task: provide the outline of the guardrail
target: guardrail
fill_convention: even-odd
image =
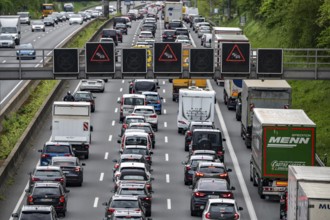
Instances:
[[[318,166],[322,166],[322,167],[326,166],[328,157],[327,158],[327,154],[325,154],[323,160],[320,158],[318,154],[315,154],[315,158],[318,165]]]

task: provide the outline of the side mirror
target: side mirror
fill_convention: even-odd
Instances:
[[[163,100],[163,97],[160,97],[161,100]]]
[[[153,181],[156,179],[153,177],[151,177],[150,180]]]
[[[19,214],[18,213],[14,213],[13,212],[12,217],[17,218],[19,217]]]
[[[235,190],[235,186],[234,188],[233,186],[229,189],[234,190]]]
[[[90,130],[92,133],[93,129],[93,126],[90,126]]]
[[[117,100],[117,103],[120,104],[121,104],[121,100]]]
[[[153,172],[153,169],[148,170],[151,172]]]
[[[42,149],[39,149],[38,152],[42,153]]]
[[[113,189],[113,190],[110,191],[113,193],[117,192]]]
[[[71,191],[66,189],[65,192],[68,193]]]
[[[229,168],[228,170],[227,168],[227,172],[232,172],[232,169]]]
[[[83,166],[86,166],[86,164],[84,163],[80,164]]]
[[[153,154],[152,150],[150,153],[151,154]]]
[[[98,98],[94,96],[93,96],[94,99]]]
[[[224,139],[223,137],[222,141],[226,141],[225,137]]]
[[[182,165],[186,165],[186,162],[184,161],[181,162]]]
[[[25,192],[28,193],[31,191],[29,189],[25,189]]]
[[[160,89],[160,86],[157,86],[157,89]]]
[[[103,206],[107,206],[109,204],[107,202],[103,202],[102,204]]]
[[[239,207],[238,210],[241,211],[244,209],[241,207]]]
[[[116,159],[111,160],[115,163],[118,163],[118,160]]]
[[[120,144],[121,142],[121,140],[116,140],[118,141],[116,142]]]

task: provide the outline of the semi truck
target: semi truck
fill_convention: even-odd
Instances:
[[[284,80],[243,80],[243,86],[241,96],[241,136],[245,142],[246,147],[249,148],[251,147],[252,122],[253,114],[253,108],[276,108],[285,109],[290,108],[291,104],[291,86]]]
[[[224,104],[228,106],[226,107],[229,109],[236,109],[236,101],[238,97],[238,95],[242,90],[242,79],[234,79],[230,80],[225,80],[224,83],[224,90],[223,94],[224,98]]]
[[[174,101],[178,101],[179,97],[179,90],[184,88],[188,88],[190,86],[196,86],[200,88],[205,89],[207,86],[206,79],[173,79],[172,82],[172,100]]]
[[[297,109],[276,109],[254,108],[253,124],[252,131],[252,150],[250,164],[250,179],[253,183],[253,185],[258,187],[258,193],[260,198],[279,199],[283,192],[285,191],[288,184],[288,165],[303,166],[314,166],[315,160],[316,125],[306,114],[303,110]]]
[[[182,133],[188,128],[190,121],[203,121],[214,122],[215,103],[216,101],[215,91],[206,90],[199,88],[195,86],[191,86],[187,89],[179,89],[179,106],[177,118],[178,133]]]
[[[91,142],[91,133],[93,129],[91,125],[91,106],[89,102],[68,102],[58,101],[53,103],[52,114],[52,133],[50,141],[55,142],[67,142],[71,144],[74,152],[76,156],[82,156],[86,159],[90,158],[89,157],[89,149]]]
[[[21,27],[20,16],[9,16],[5,15],[7,16],[0,16],[0,34],[3,35],[7,35],[12,36],[15,41],[15,44],[18,45],[20,44],[21,34]]]
[[[330,167],[296,166],[289,166],[288,173],[288,187],[287,192],[281,202],[280,209],[280,219],[300,220],[305,219],[313,220],[324,219],[328,219],[330,212],[330,193]]]
[[[183,3],[181,2],[165,2],[164,13],[164,24],[165,30],[167,27],[169,22],[170,22],[173,20],[181,20],[182,22],[183,16],[182,12],[183,10]]]

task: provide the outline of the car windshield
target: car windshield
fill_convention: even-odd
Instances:
[[[124,98],[124,103],[122,104],[127,105],[144,105],[144,99],[142,98]]]
[[[141,145],[146,146],[148,142],[147,143],[147,138],[145,137],[139,137],[135,136],[133,137],[127,137],[125,141],[125,145]]]
[[[61,174],[59,170],[37,170],[34,175],[34,176],[43,177],[61,177]]]
[[[30,212],[22,212],[22,213],[19,219],[22,220],[52,220],[52,214],[51,216],[50,212],[43,211],[41,212],[32,212],[28,211]]]
[[[110,207],[113,208],[139,208],[139,205],[138,200],[113,200],[111,203]]]
[[[135,175],[129,174],[131,175],[122,175],[120,176],[120,180],[136,180],[143,181],[147,180],[146,176],[140,175]]]
[[[125,148],[123,152],[123,154],[136,154],[143,155],[147,155],[147,149],[135,148]]]
[[[141,114],[154,114],[154,111],[151,109],[140,109],[138,108],[134,110],[134,113]]]
[[[199,170],[200,172],[205,173],[224,173],[225,171],[224,167],[207,166],[202,166],[204,167],[200,167]]]
[[[69,146],[61,145],[47,145],[45,148],[45,153],[70,153],[70,148]]]
[[[17,28],[15,27],[2,27],[1,29],[1,33],[17,33]]]
[[[133,187],[134,188],[128,188],[122,189],[119,191],[119,195],[145,195],[145,193],[144,189],[137,189]]]
[[[210,206],[209,212],[214,213],[224,213],[222,214],[229,213],[234,213],[235,211],[234,204],[222,203],[212,203]]]
[[[36,187],[33,192],[34,195],[42,196],[49,195],[60,196],[60,189],[57,187]]]
[[[129,127],[132,129],[142,129],[147,132],[150,133],[152,131],[150,127],[148,126],[144,126],[134,125]]]

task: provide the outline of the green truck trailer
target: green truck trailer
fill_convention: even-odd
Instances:
[[[288,165],[303,166],[314,166],[315,161],[316,125],[306,114],[303,110],[291,109],[278,109],[256,108],[255,107],[252,126],[252,151],[250,165],[250,179],[253,183],[253,185],[258,187],[258,192],[261,198],[276,199],[286,190],[288,179]]]

